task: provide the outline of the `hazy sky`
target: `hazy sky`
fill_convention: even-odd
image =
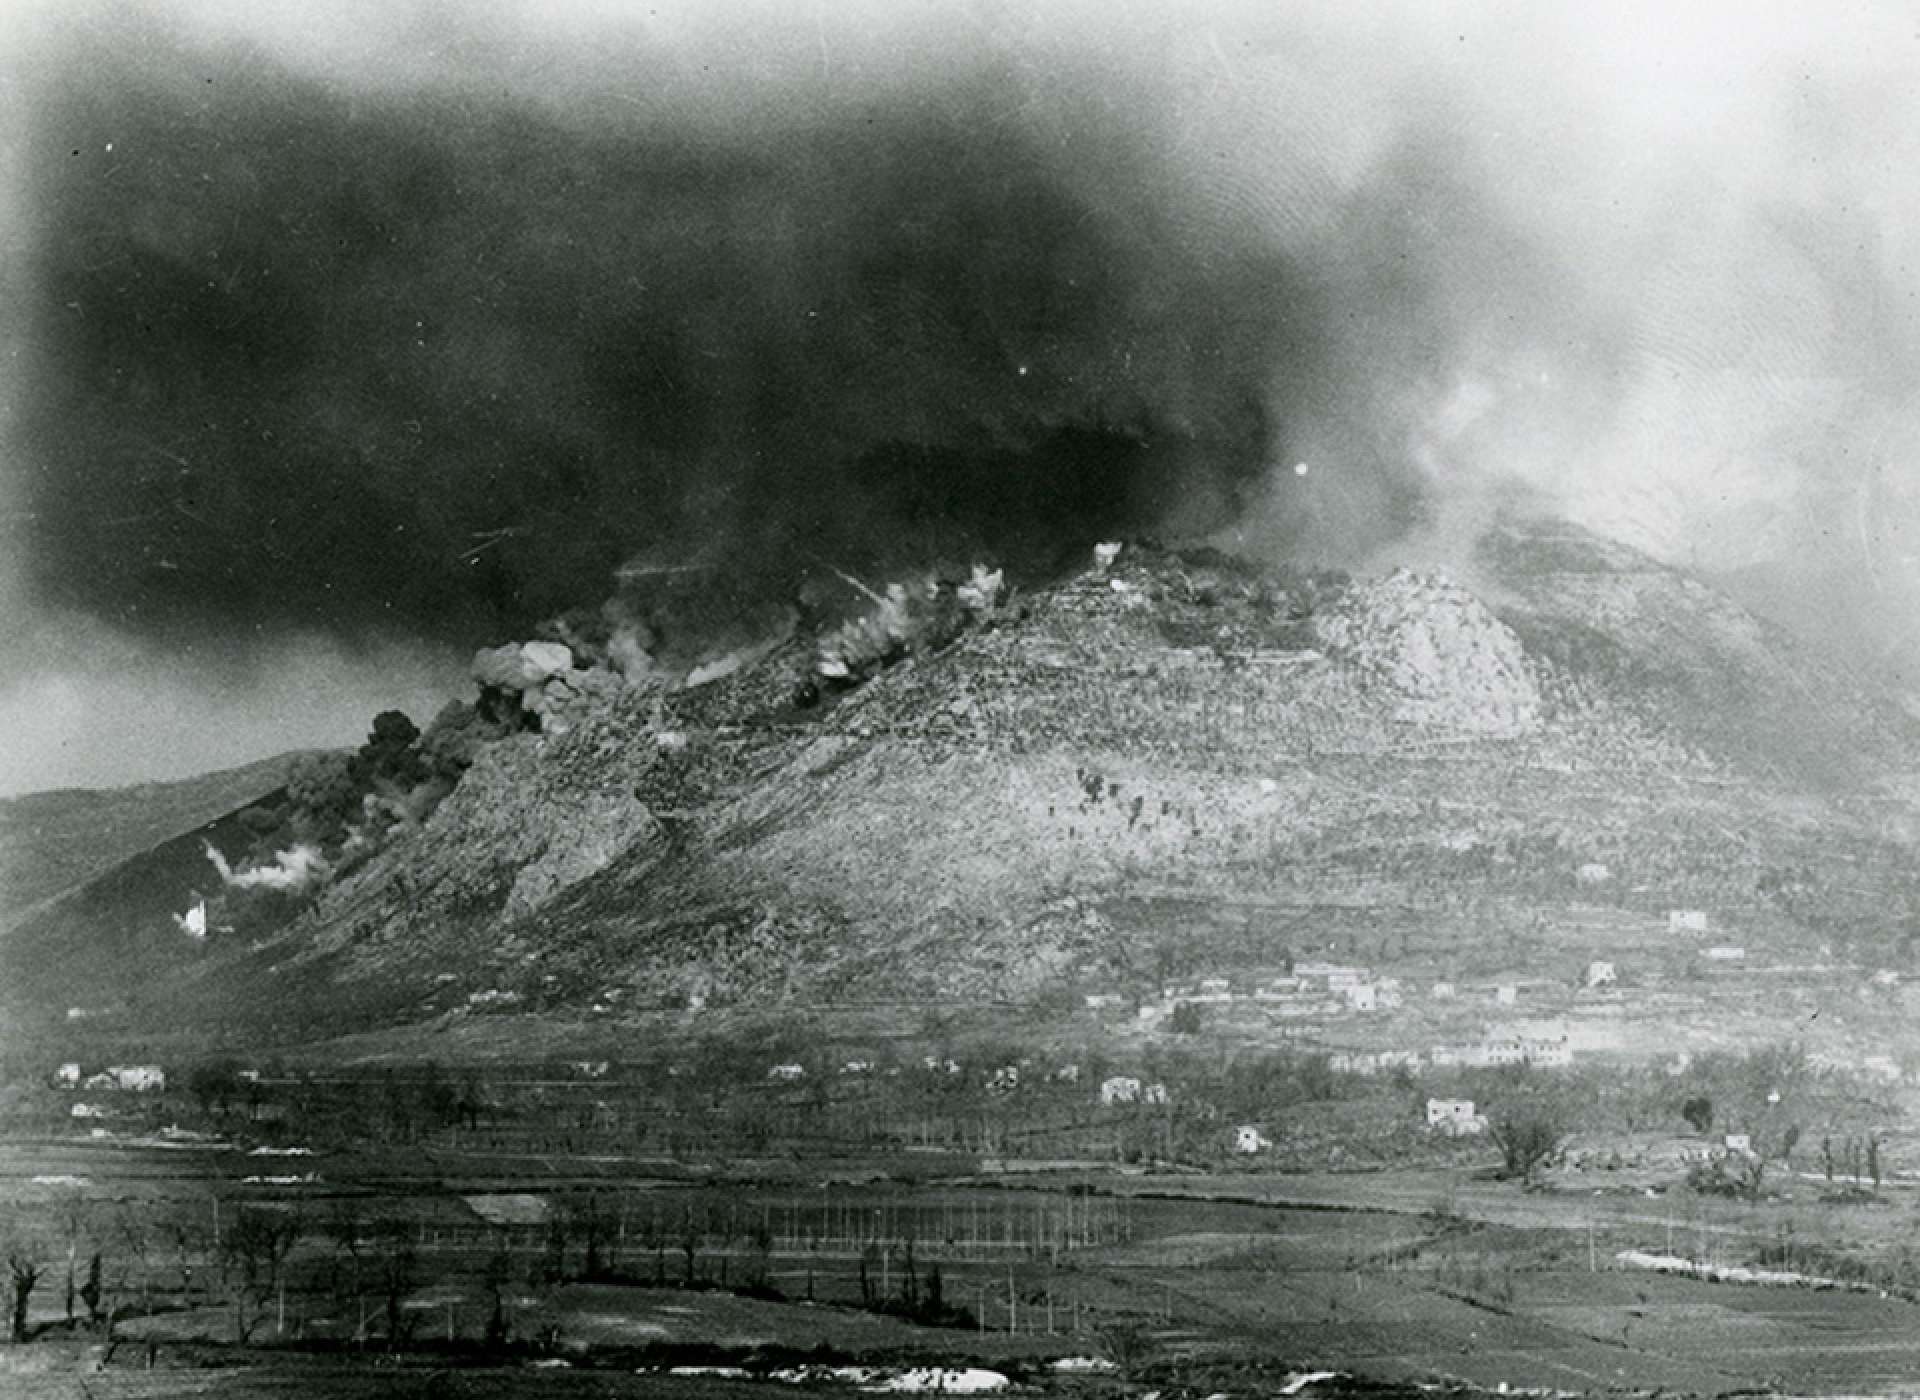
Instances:
[[[424,713],[460,687],[464,656],[565,607],[596,605],[628,558],[696,559],[771,597],[821,561],[874,572],[978,552],[1036,568],[1111,531],[1147,527],[1294,558],[1445,563],[1516,489],[1670,560],[1707,571],[1872,655],[1902,660],[1920,644],[1920,280],[1920,21],[1906,5],[897,3],[1,4],[0,125],[0,407],[0,792],[188,773],[296,745],[352,741],[389,704]]]

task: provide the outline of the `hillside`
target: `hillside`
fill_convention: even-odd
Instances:
[[[1214,555],[1131,546],[1114,562],[1022,596],[953,641],[816,701],[802,642],[693,690],[624,689],[562,736],[525,735],[491,744],[428,822],[341,876],[300,913],[188,948],[168,920],[208,871],[196,839],[156,850],[40,913],[2,947],[10,982],[40,1006],[97,1005],[129,1025],[229,1021],[291,1038],[364,1026],[540,1014],[613,1023],[650,1009],[900,1004],[955,1010],[1091,990],[1139,991],[1183,970],[1277,965],[1293,952],[1398,949],[1425,968],[1528,962],[1528,942],[1564,925],[1654,929],[1670,908],[1701,907],[1781,945],[1838,945],[1877,962],[1908,954],[1912,813],[1902,794],[1920,751],[1913,722],[1868,683],[1758,622],[1697,581],[1562,525],[1508,524],[1490,535],[1472,571],[1476,588],[1407,573],[1366,580],[1265,572]]]
[[[242,766],[182,780],[106,789],[65,789],[0,800],[0,927],[34,904],[79,885],[128,858],[252,802],[281,785],[298,754],[283,754]]]

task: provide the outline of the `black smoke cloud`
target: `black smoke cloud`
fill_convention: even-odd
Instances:
[[[1039,96],[1081,139],[1018,118],[1036,80],[980,63],[900,91],[720,122],[660,110],[582,112],[454,83],[388,91],[332,87],[242,43],[133,42],[119,35],[65,57],[86,83],[59,83],[37,110],[32,190],[31,357],[13,450],[28,463],[29,581],[39,601],[165,636],[210,625],[355,631],[379,627],[478,642],[607,594],[615,569],[635,556],[710,564],[746,590],[784,588],[814,560],[867,571],[976,552],[1031,569],[1116,530],[1217,528],[1239,509],[1285,444],[1292,398],[1328,391],[1327,285],[1273,248],[1231,248],[1183,224],[1157,152],[1069,79]]]
[[[781,598],[822,564],[869,575],[973,554],[1033,572],[1107,534],[1141,529],[1338,562],[1459,562],[1485,516],[1516,489],[1668,559],[1740,579],[1823,633],[1850,630],[1870,649],[1912,648],[1920,605],[1920,298],[1912,167],[1920,158],[1920,43],[1902,6],[1693,5],[1536,6],[1021,3],[551,3],[90,6],[74,0],[14,45],[4,141],[5,441],[0,621],[232,665],[306,646],[465,649],[606,596],[621,565],[697,566],[745,600]]]

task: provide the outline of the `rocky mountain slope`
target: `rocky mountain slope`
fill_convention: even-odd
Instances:
[[[136,1025],[183,1017],[267,1024],[286,1036],[451,1017],[561,1013],[616,1021],[640,1008],[909,1003],[952,1010],[1093,988],[1125,988],[1223,957],[1251,963],[1362,938],[1484,939],[1492,929],[1525,931],[1594,900],[1650,917],[1671,907],[1708,906],[1805,938],[1894,947],[1909,934],[1916,726],[1871,683],[1798,646],[1693,579],[1566,526],[1508,523],[1490,533],[1461,581],[1404,573],[1364,580],[1263,572],[1217,555],[1134,546],[1057,584],[1016,595],[988,619],[845,690],[821,692],[807,641],[795,639],[705,686],[619,689],[561,735],[526,734],[489,744],[428,821],[275,916],[188,947],[170,924],[193,882],[198,843],[154,852],[63,899],[0,942],[7,980],[39,1010],[81,1004]]]

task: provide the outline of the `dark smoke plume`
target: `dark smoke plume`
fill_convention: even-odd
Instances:
[[[216,623],[354,631],[380,625],[478,643],[608,592],[617,567],[651,551],[717,568],[746,590],[787,588],[812,560],[864,571],[975,552],[1031,569],[1123,529],[1223,525],[1283,446],[1290,384],[1313,385],[1326,356],[1324,289],[1274,250],[1194,247],[1138,134],[1104,131],[1094,95],[1048,96],[1100,132],[1087,153],[1006,116],[1031,98],[1016,75],[974,68],[905,95],[716,130],[673,115],[577,120],[518,97],[467,91],[341,92],[234,46],[174,50],[166,65],[131,61],[125,39],[71,59],[90,79],[48,95],[39,113],[33,190],[32,357],[16,437],[35,526],[27,562],[38,599],[166,634]]]
[[[453,656],[658,584],[700,630],[728,635],[837,589],[835,570],[878,582],[998,564],[1018,583],[1101,540],[1141,530],[1315,562],[1456,564],[1516,487],[1552,510],[1728,581],[1809,628],[1883,657],[1920,656],[1920,301],[1917,297],[1920,41],[1897,3],[1503,6],[1468,0],[1114,5],[1110,0],[658,0],[641,8],[574,0],[21,2],[38,20],[0,35],[0,436],[0,639],[25,660],[0,677],[0,716],[53,713],[48,695],[167,672],[167,694],[247,695],[246,669],[339,673],[361,649],[438,658],[405,682],[432,691]],[[383,659],[334,730],[339,741],[402,698]]]

